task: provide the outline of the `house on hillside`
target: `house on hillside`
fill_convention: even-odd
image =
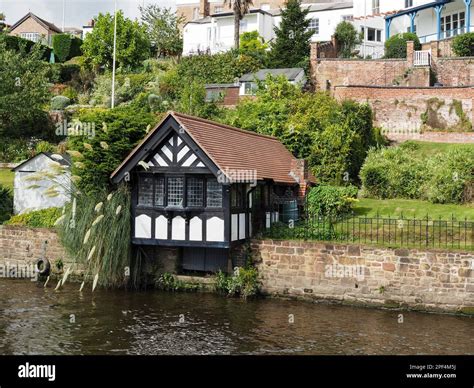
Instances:
[[[51,45],[52,41],[52,35],[63,32],[53,24],[41,18],[30,12],[27,14],[14,24],[13,24],[9,30],[9,35],[17,36],[36,42],[40,42],[47,45]]]
[[[226,271],[239,263],[237,257],[231,253],[259,231],[280,220],[287,222],[298,217],[298,207],[306,193],[307,187],[316,181],[308,172],[305,161],[296,159],[277,139],[210,121],[170,111],[165,117],[127,157],[111,176],[112,183],[128,182],[132,192],[132,242],[134,247],[153,259],[166,258],[172,261],[171,271],[177,266],[186,271],[197,271],[212,272],[220,270]]]
[[[189,55],[201,53],[209,53],[213,54],[230,50],[234,44],[234,19],[232,10],[227,9],[188,21],[183,28],[183,55]],[[339,2],[330,2],[314,1],[314,4],[302,4],[310,10],[307,17],[310,21],[309,29],[313,31],[312,41],[329,41],[340,21],[353,19],[353,1]],[[264,7],[250,9],[240,22],[240,33],[246,32],[257,31],[266,43],[275,39],[274,28],[279,26],[281,22],[281,9]]]
[[[281,69],[262,69],[254,73],[249,73],[245,74],[232,84],[205,84],[206,94],[206,101],[210,102],[213,101],[217,102],[225,106],[234,106],[238,103],[240,98],[245,97],[254,96],[258,87],[258,82],[265,81],[268,75],[275,77],[283,76],[292,84],[304,87],[307,81],[307,79],[303,68],[285,68]]]
[[[361,55],[379,58],[384,55],[384,43],[389,37],[399,33],[410,32],[415,32],[423,43],[439,40],[449,39],[457,35],[473,30],[472,14],[474,5],[472,0],[354,0],[354,24],[364,37],[363,42],[360,48]]]
[[[46,152],[42,152],[21,163],[11,170],[14,172],[14,213],[19,214],[37,210],[55,207],[63,207],[70,199],[70,194],[69,190],[71,185],[70,180],[71,176],[70,171],[71,162],[69,156],[54,154]]]

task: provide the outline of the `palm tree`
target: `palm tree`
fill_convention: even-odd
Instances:
[[[234,13],[234,48],[237,49],[239,48],[240,22],[248,11],[251,5],[253,5],[253,0],[224,0],[224,5],[229,5],[229,8],[232,8]]]

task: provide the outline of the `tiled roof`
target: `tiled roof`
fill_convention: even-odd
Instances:
[[[258,180],[268,179],[279,183],[296,184],[295,179],[290,175],[292,160],[296,160],[293,156],[277,138],[259,134],[204,119],[175,112],[169,112],[163,121],[154,128],[115,171],[110,178],[113,178],[141,148],[154,133],[158,131],[164,121],[171,115],[183,128],[221,171],[232,170],[256,170]],[[314,181],[314,177],[311,177],[310,181]]]

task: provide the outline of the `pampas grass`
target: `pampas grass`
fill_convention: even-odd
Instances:
[[[69,205],[66,209],[64,221],[58,227],[58,231],[62,244],[66,249],[70,257],[76,258],[76,262],[86,266],[84,282],[92,282],[97,275],[97,286],[104,287],[123,287],[128,280],[125,275],[125,267],[130,268],[131,242],[131,234],[130,193],[127,185],[122,185],[113,194],[107,193],[91,196],[81,194],[75,195],[77,211],[74,217],[73,206]],[[100,216],[96,210],[98,203],[103,203],[100,207]]]

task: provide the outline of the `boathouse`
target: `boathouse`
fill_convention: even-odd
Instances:
[[[220,270],[227,271],[237,264],[231,252],[264,228],[269,228],[272,223],[298,217],[298,207],[314,179],[308,172],[305,161],[294,158],[281,142],[275,138],[175,112],[168,112],[164,118],[127,157],[111,176],[112,183],[128,182],[131,187],[132,199],[132,242],[135,247],[152,247],[153,254],[159,256],[173,249],[180,271],[195,271],[214,272]]]

